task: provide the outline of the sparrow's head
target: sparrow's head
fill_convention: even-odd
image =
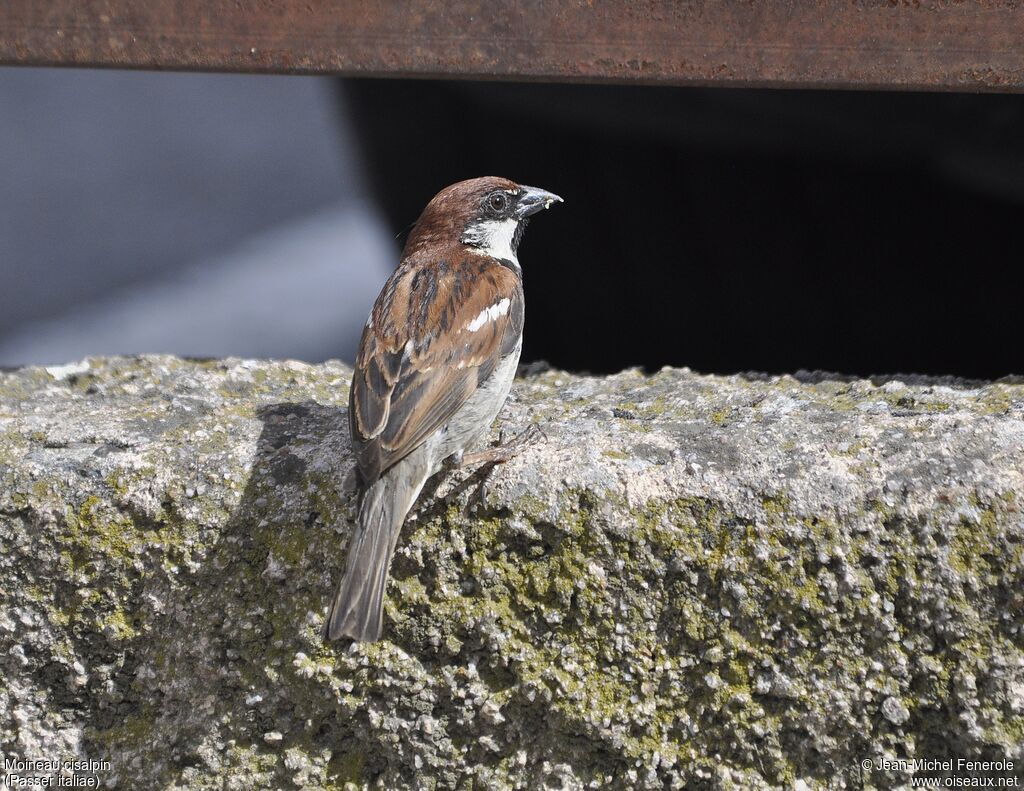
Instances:
[[[446,246],[460,244],[482,254],[517,265],[517,249],[529,217],[556,202],[563,202],[559,196],[538,188],[521,185],[500,177],[482,177],[456,183],[439,192],[425,208],[408,239],[403,258],[436,245]]]

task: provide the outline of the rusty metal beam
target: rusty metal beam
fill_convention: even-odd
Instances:
[[[355,76],[402,76],[754,86],[1012,91],[1024,90],[1024,12],[1017,2],[933,0],[675,0],[405,0],[94,0],[6,0],[0,3],[0,64],[336,74]]]

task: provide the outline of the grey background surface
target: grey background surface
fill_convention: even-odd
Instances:
[[[368,198],[339,96],[326,78],[0,68],[0,365],[67,362],[88,355],[141,352],[165,352],[201,356],[268,356],[318,360],[334,357],[351,360],[360,329],[372,301],[397,258],[397,245]]]

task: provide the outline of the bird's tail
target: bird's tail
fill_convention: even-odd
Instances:
[[[325,627],[325,637],[331,641],[347,636],[359,641],[373,642],[379,639],[382,627],[384,594],[393,553],[406,516],[417,498],[430,472],[425,461],[425,453],[418,449],[390,469],[363,493],[356,529],[350,541],[345,572],[337,591]]]

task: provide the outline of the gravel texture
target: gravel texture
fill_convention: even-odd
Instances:
[[[1024,385],[916,379],[857,381],[824,375],[716,377],[670,368],[648,377],[632,370],[602,379],[534,368],[518,380],[498,424],[510,436],[536,421],[547,435],[479,486],[479,476],[464,471],[442,481],[406,526],[392,570],[382,643],[324,645],[318,633],[342,564],[353,513],[343,482],[350,464],[346,419],[348,367],[238,360],[190,361],[154,355],[0,373],[0,751],[6,759],[108,761],[93,776],[108,787],[206,789],[289,788],[585,788],[790,789],[905,787],[908,770],[859,767],[864,759],[945,758],[1024,760]]]

